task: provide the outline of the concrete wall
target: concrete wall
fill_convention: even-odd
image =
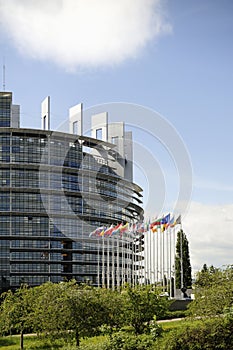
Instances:
[[[102,130],[102,136],[100,139],[103,141],[108,141],[108,114],[107,112],[103,112],[92,116],[91,135],[93,138],[97,138],[97,136],[98,130]]]
[[[69,132],[72,134],[83,135],[83,104],[81,103],[74,106],[69,109]],[[77,123],[76,125],[73,123]]]
[[[41,106],[41,129],[44,130],[50,130],[50,96],[48,96],[42,101]]]
[[[12,105],[11,114],[11,127],[15,128],[19,128],[20,126],[20,105]]]

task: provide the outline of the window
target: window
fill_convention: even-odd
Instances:
[[[74,121],[76,122],[73,122],[73,134],[77,135],[78,133],[78,121]]]
[[[118,144],[118,136],[114,137],[112,137],[111,140],[112,143],[116,145]]]
[[[46,114],[43,118],[43,129],[46,130]]]
[[[96,131],[96,139],[101,140],[102,140],[102,128],[98,129]]]

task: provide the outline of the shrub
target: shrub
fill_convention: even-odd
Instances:
[[[153,349],[152,347],[154,343],[152,337],[153,336],[142,334],[144,335],[139,335],[137,336],[133,334],[123,332],[119,332],[112,335],[112,336],[109,343],[104,349],[105,350],[146,350]]]
[[[196,321],[192,324],[183,325],[176,329],[171,330],[161,341],[157,341],[157,345],[156,349],[163,350],[193,350],[216,349],[233,349],[233,323],[232,319],[225,317],[218,317],[220,318],[208,319],[209,320]]]

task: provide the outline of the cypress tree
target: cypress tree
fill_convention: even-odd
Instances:
[[[189,251],[189,243],[185,234],[182,229],[177,233],[176,254],[175,261],[176,283],[176,288],[178,289],[182,289],[185,293],[186,289],[191,288],[192,284],[191,267]],[[181,268],[181,264],[183,267],[183,277],[182,279]]]

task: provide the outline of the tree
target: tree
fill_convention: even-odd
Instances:
[[[163,316],[168,309],[169,301],[165,298],[159,296],[159,290],[154,290],[149,286],[142,286],[138,285],[133,288],[127,285],[126,289],[121,293],[124,295],[126,303],[126,319],[130,325],[134,328],[136,334],[142,334],[149,325],[149,322],[153,320],[154,316],[158,317]]]
[[[205,263],[201,271],[197,272],[196,276],[195,287],[207,287],[211,285],[213,283],[215,283],[217,276],[221,276],[221,270],[217,268],[215,268],[212,264],[209,268]]]
[[[79,347],[81,337],[93,335],[104,322],[104,308],[102,303],[100,294],[97,289],[89,286],[81,286],[77,285],[75,280],[72,281],[55,284],[48,282],[43,285],[36,287],[39,291],[38,298],[34,311],[34,320],[35,330],[38,332],[44,333],[48,336],[53,338],[56,336],[71,337],[75,336],[76,342],[76,346]]]
[[[214,268],[212,266],[206,271],[202,271],[197,274],[197,280],[194,286],[195,288],[195,300],[191,304],[189,308],[190,312],[194,317],[199,316],[214,316],[221,315],[229,311],[232,306],[233,298],[233,272],[232,265],[223,270]]]
[[[23,349],[24,347],[23,337],[25,330],[30,330],[31,324],[31,319],[33,311],[34,297],[34,293],[33,289],[28,288],[26,285],[22,285],[14,294],[11,290],[2,294],[3,301],[0,308],[1,316],[0,329],[2,334],[7,333],[12,333],[13,331],[20,332],[20,349]]]
[[[191,268],[189,250],[189,244],[186,236],[182,229],[177,233],[176,254],[175,260],[176,282],[176,288],[181,289],[183,293],[184,292],[185,292],[187,288],[191,288],[192,284]]]

